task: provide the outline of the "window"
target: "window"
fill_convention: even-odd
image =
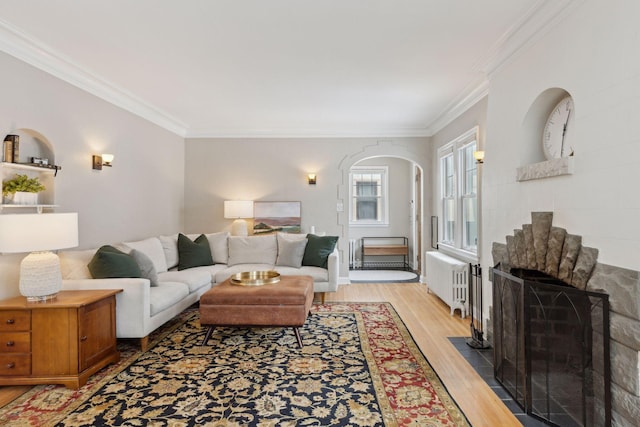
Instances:
[[[351,214],[350,223],[353,225],[388,225],[387,173],[388,167],[374,167],[352,167],[350,174],[350,184]]]
[[[441,161],[443,182],[442,191],[442,198],[443,210],[442,214],[443,220],[443,242],[453,244],[455,235],[455,189],[454,191],[455,181],[453,163],[453,154],[451,153],[443,157]]]
[[[442,236],[441,243],[454,248],[476,253],[478,242],[478,183],[477,164],[473,156],[477,146],[477,126],[438,150],[439,162],[440,192],[440,215],[442,219]]]

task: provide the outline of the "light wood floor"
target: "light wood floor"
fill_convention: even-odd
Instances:
[[[358,284],[340,286],[337,293],[327,293],[326,301],[355,302],[391,302],[410,331],[416,342],[451,394],[474,427],[517,426],[521,425],[517,420],[459,353],[449,341],[447,337],[460,336],[469,336],[469,319],[461,320],[457,310],[455,316],[451,317],[447,306],[435,296],[427,292],[426,285],[417,283],[383,284]],[[5,405],[29,389],[29,387],[0,387],[0,406]]]

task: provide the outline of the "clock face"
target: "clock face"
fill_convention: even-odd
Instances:
[[[574,114],[574,107],[572,98],[568,95],[558,103],[554,108],[548,118],[544,130],[542,143],[544,153],[547,159],[554,159],[573,155],[573,148],[571,144],[571,131]]]

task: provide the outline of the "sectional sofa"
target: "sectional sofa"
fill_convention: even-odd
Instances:
[[[105,278],[94,278],[96,262],[100,262],[105,247],[86,250],[61,251],[59,254],[63,279],[62,290],[99,289],[123,289],[116,297],[116,332],[118,338],[139,338],[143,351],[148,347],[148,334],[199,300],[200,296],[212,287],[238,272],[274,270],[283,275],[310,275],[314,281],[314,292],[321,294],[322,303],[326,292],[336,291],[338,284],[338,255],[336,237],[323,237],[311,235],[276,233],[267,235],[240,237],[222,233],[161,236],[116,244],[112,246],[131,257],[140,269],[139,277],[123,277],[119,274]],[[207,247],[211,261],[203,261],[199,259],[203,245]]]

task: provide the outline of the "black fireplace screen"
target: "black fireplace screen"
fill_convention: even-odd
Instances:
[[[557,426],[611,426],[611,416],[608,294],[580,290],[537,271],[514,269],[509,273],[503,271],[497,266],[493,269],[494,353],[494,376],[527,413]]]

